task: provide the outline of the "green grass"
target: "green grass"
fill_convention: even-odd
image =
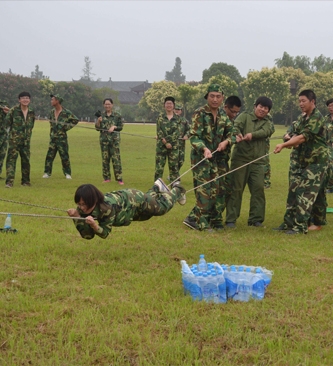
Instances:
[[[282,222],[287,192],[288,162],[289,150],[284,150],[278,155],[271,155],[272,173],[272,188],[266,191],[267,202],[265,228],[248,228],[247,223],[249,195],[247,189],[244,194],[242,213],[236,229],[213,234],[191,231],[181,223],[194,205],[194,192],[189,193],[187,206],[177,205],[168,215],[126,227],[114,228],[112,234],[105,240],[98,238],[89,241],[81,239],[71,220],[13,216],[13,227],[19,230],[16,235],[0,234],[0,365],[333,365],[332,335],[333,321],[333,248],[331,236],[332,214],[328,216],[329,225],[321,231],[292,237],[270,230]],[[20,169],[18,168],[13,189],[4,189],[4,180],[0,181],[0,197],[20,201],[64,209],[75,207],[73,198],[76,187],[83,183],[93,183],[103,191],[120,189],[114,181],[107,185],[102,184],[100,151],[97,132],[78,127],[69,132],[70,153],[73,180],[69,181],[63,177],[59,156],[55,161],[52,179],[42,179],[44,161],[48,145],[48,123],[37,122],[32,136],[31,176],[32,188],[20,186]],[[190,264],[196,262],[202,252],[209,261],[232,264],[262,265],[274,271],[273,280],[262,302],[216,304],[196,303],[183,294],[179,260],[184,259]],[[153,184],[155,145],[153,140],[122,134],[121,150],[125,187],[146,190]],[[0,201],[0,211],[60,215],[65,213]],[[155,126],[125,125],[124,132],[149,136],[155,136]],[[192,188],[192,176],[189,172],[182,180],[186,188]],[[277,128],[276,136],[281,136],[284,128]],[[188,158],[182,172],[190,168]],[[280,141],[272,140],[272,149]],[[329,202],[333,208],[333,199],[329,196]]]

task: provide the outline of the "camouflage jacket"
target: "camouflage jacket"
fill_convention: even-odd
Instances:
[[[97,205],[90,214],[84,214],[78,206],[77,209],[81,217],[93,216],[98,222],[100,227],[100,231],[96,232],[87,224],[82,220],[73,220],[76,227],[82,237],[86,239],[91,239],[96,235],[102,238],[106,238],[112,230],[112,226],[128,226],[133,220],[135,212],[134,205],[125,189],[120,191],[111,192],[105,194],[105,199],[103,205]]]
[[[254,112],[243,112],[234,120],[234,126],[237,134],[241,134],[244,136],[248,133],[252,134],[252,141],[241,141],[235,145],[232,155],[232,159],[246,163],[254,160],[266,154],[266,139],[270,137],[273,134],[274,128],[269,116],[262,119],[258,119]],[[253,163],[262,165],[267,163],[267,159],[263,158]]]
[[[162,148],[165,146],[162,141],[163,137],[166,141],[166,142],[171,144],[173,148],[178,148],[179,144],[179,140],[181,132],[180,130],[181,126],[180,119],[176,114],[169,120],[165,113],[161,113],[156,122],[157,144],[158,148]]]
[[[95,125],[96,130],[101,132],[100,133],[100,140],[103,141],[108,141],[114,139],[119,139],[119,132],[122,131],[123,127],[123,120],[119,112],[112,111],[109,117],[104,111],[102,114],[102,120],[99,126]],[[115,126],[114,132],[110,133],[106,131],[113,126]]]
[[[314,109],[309,117],[302,114],[298,117],[297,122],[295,125],[295,135],[303,135],[306,141],[294,148],[298,155],[299,164],[304,167],[310,164],[327,164],[328,156],[327,137],[327,133],[325,124],[325,120],[317,108]]]
[[[6,116],[5,121],[6,128],[9,128],[9,143],[14,144],[29,144],[30,142],[35,120],[35,112],[29,105],[26,120],[21,108],[20,104],[19,104],[10,109]]]
[[[0,134],[3,135],[6,133],[7,133],[6,124],[5,122],[6,114],[1,107],[6,105],[6,102],[4,101],[0,101]]]
[[[220,142],[228,140],[230,146],[235,143],[235,131],[232,123],[229,118],[218,111],[216,121],[214,123],[214,117],[208,105],[205,105],[195,111],[192,117],[192,122],[190,130],[190,141],[192,146],[191,153],[191,157],[198,156],[203,157],[203,152],[204,148],[208,148],[212,153],[216,150]],[[213,155],[220,154],[225,157],[226,152],[224,151]]]
[[[55,114],[55,109],[51,110],[49,118],[50,122],[50,137],[64,137],[67,135],[67,131],[71,129],[77,124],[79,120],[70,110],[63,108],[62,107],[62,111],[59,114],[57,119],[56,121]]]
[[[324,117],[324,118],[326,130],[326,137],[327,145],[331,148],[333,148],[333,120],[331,114],[329,114]]]

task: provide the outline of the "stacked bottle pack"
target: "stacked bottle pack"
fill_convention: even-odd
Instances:
[[[265,268],[243,265],[227,265],[216,263],[207,263],[202,253],[197,264],[193,264],[190,268],[184,259],[181,261],[182,271],[182,278],[184,293],[190,295],[193,300],[217,303],[226,303],[228,299],[232,299],[236,301],[248,302],[250,299],[261,300],[264,298],[266,290],[272,279],[273,272]]]

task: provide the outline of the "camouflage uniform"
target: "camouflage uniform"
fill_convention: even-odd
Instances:
[[[325,181],[327,172],[328,158],[329,153],[326,142],[326,131],[324,119],[319,111],[315,108],[309,117],[301,115],[298,118],[297,122],[294,126],[296,135],[303,135],[306,141],[294,148],[293,156],[295,159],[291,177],[284,220],[283,224],[279,225],[281,229],[291,229],[296,232],[307,233],[310,222],[318,226],[326,224],[326,208]]]
[[[248,225],[253,225],[259,222],[262,223],[265,218],[264,170],[264,166],[268,159],[264,158],[235,171],[231,174],[232,188],[233,186],[232,194],[227,204],[227,214],[226,223],[235,223],[240,215],[242,200],[242,196],[247,183],[251,194],[250,203],[250,208],[248,221]],[[234,124],[237,134],[245,135],[252,132],[252,141],[243,141],[235,145],[232,155],[231,162],[231,171],[260,157],[265,155],[266,147],[266,139],[272,135],[273,131],[273,125],[268,115],[262,119],[258,119],[254,112],[243,112],[235,119]]]
[[[6,128],[5,121],[6,114],[0,106],[0,174],[2,173],[2,169],[4,160],[6,155],[8,143],[8,132]],[[0,105],[4,106],[6,105],[6,101],[0,101]]]
[[[160,193],[155,186],[146,193],[133,189],[127,189],[106,193],[104,204],[96,206],[91,214],[85,214],[78,206],[77,210],[81,217],[93,216],[98,221],[99,225],[99,229],[97,233],[87,224],[82,220],[73,220],[75,225],[81,236],[85,239],[91,239],[96,235],[102,238],[106,238],[112,230],[112,226],[126,226],[130,225],[132,221],[143,221],[148,220],[154,216],[161,216],[167,213],[181,197],[181,194],[186,191],[180,187],[175,187],[168,192]]]
[[[186,136],[189,137],[190,125],[188,121],[187,121],[185,117],[180,117],[180,131],[179,150],[179,161],[178,168],[179,172],[184,163],[185,159],[185,154],[186,140],[182,139],[182,138]]]
[[[207,148],[213,153],[217,148],[220,142],[228,140],[230,146],[235,142],[235,137],[232,122],[218,111],[216,121],[214,123],[214,117],[209,106],[205,105],[194,112],[190,131],[191,153],[191,163],[193,175],[194,188],[200,185],[218,177],[218,175],[226,172],[224,156],[223,152],[216,152],[211,159],[206,159],[196,166],[196,164],[204,158],[203,149]],[[200,230],[205,230],[211,227],[218,228],[222,226],[222,214],[224,194],[223,186],[223,178],[222,181],[215,180],[195,190],[196,200],[196,204],[188,216],[189,221],[195,221]]]
[[[270,160],[270,156],[268,155],[267,158],[267,162],[264,167],[264,186],[266,189],[271,187],[271,169]],[[266,141],[266,145],[265,154],[267,154],[269,154],[270,150],[270,138],[267,138]],[[273,134],[275,131],[274,124],[272,122],[273,128]]]
[[[329,150],[329,161],[327,175],[327,180],[325,185],[327,190],[328,190],[328,193],[333,193],[333,122],[332,118],[330,114],[328,114],[325,118],[325,122],[327,137],[327,143]]]
[[[98,128],[97,124],[95,129],[100,130],[100,142],[102,157],[102,172],[104,180],[111,180],[110,164],[110,160],[112,160],[113,170],[116,181],[122,181],[122,169],[120,153],[120,136],[119,132],[123,129],[123,120],[121,116],[118,112],[112,111],[109,117],[105,112],[102,115],[102,120]],[[106,131],[113,126],[115,126],[114,132],[110,133]]]
[[[68,150],[69,151],[67,132],[71,129],[78,123],[79,119],[70,111],[62,107],[62,110],[59,114],[56,121],[55,114],[55,109],[51,109],[49,120],[50,118],[50,139],[49,146],[45,161],[45,165],[44,172],[51,177],[52,171],[53,162],[56,156],[57,152],[59,152],[62,164],[62,168],[64,175],[71,175],[71,169]]]
[[[10,110],[7,114],[5,121],[7,129],[9,127],[8,147],[6,163],[6,184],[13,185],[15,175],[17,158],[19,153],[21,159],[21,173],[22,175],[21,184],[30,184],[30,142],[35,120],[35,112],[29,105],[26,120],[25,118],[20,105],[20,104],[10,109]]]
[[[170,121],[164,112],[158,118],[156,123],[157,139],[156,146],[155,169],[155,181],[159,178],[163,177],[164,167],[168,157],[169,174],[171,182],[175,181],[179,176],[178,161],[179,163],[179,148],[180,126],[180,119],[175,113]],[[163,137],[166,141],[166,143],[170,143],[173,147],[169,150],[162,141]]]

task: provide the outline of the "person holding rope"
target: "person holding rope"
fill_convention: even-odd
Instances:
[[[50,111],[50,139],[49,146],[45,161],[45,165],[43,178],[51,178],[53,162],[56,156],[57,152],[59,152],[62,164],[62,169],[66,179],[72,179],[71,174],[71,169],[69,155],[69,148],[67,136],[67,132],[77,124],[79,120],[71,111],[62,107],[63,98],[58,94],[55,95],[51,94],[51,104],[54,108]]]
[[[87,239],[92,239],[96,235],[104,239],[108,236],[112,229],[112,226],[126,226],[130,225],[132,221],[143,221],[148,220],[154,216],[161,216],[167,213],[174,205],[177,201],[181,204],[185,204],[185,189],[181,186],[179,182],[175,182],[171,190],[166,186],[162,179],[158,179],[147,193],[134,189],[125,189],[104,194],[92,184],[84,184],[78,187],[74,196],[74,201],[78,206],[76,209],[72,208],[67,211],[69,216],[74,218],[74,223],[82,238]],[[86,218],[85,221],[75,219],[75,218]]]
[[[205,97],[207,104],[195,111],[192,117],[192,122],[190,130],[191,154],[191,162],[196,199],[196,204],[188,216],[184,219],[183,223],[190,228],[196,230],[204,230],[210,232],[223,229],[222,220],[222,215],[223,203],[221,198],[223,182],[215,179],[219,174],[219,165],[224,164],[221,160],[224,155],[220,152],[225,150],[236,141],[232,122],[225,116],[221,115],[220,111],[220,107],[223,101],[223,91],[221,86],[217,84],[211,84],[208,87]],[[216,157],[216,153],[222,156]]]
[[[327,133],[325,121],[320,112],[316,107],[316,95],[312,90],[308,89],[302,91],[299,95],[299,105],[302,112],[294,126],[293,136],[286,142],[276,145],[274,152],[275,154],[280,153],[282,149],[293,147],[293,166],[289,167],[294,171],[289,175],[290,179],[289,189],[287,199],[286,210],[282,224],[273,230],[282,231],[289,235],[297,234],[301,233],[305,234],[309,231],[321,230],[322,225],[326,225],[326,203],[325,184],[327,176],[329,153],[327,142]]]
[[[235,119],[234,124],[237,135],[237,142],[232,153],[231,164],[231,171],[241,166],[265,155],[266,147],[266,139],[273,134],[273,124],[268,114],[272,107],[272,100],[264,96],[260,96],[255,102],[253,112],[243,112]],[[244,188],[248,184],[251,196],[250,201],[250,208],[248,222],[248,226],[261,227],[265,217],[264,169],[266,162],[266,158],[258,160],[254,163],[248,165],[231,173],[231,179],[233,190],[230,198],[227,204],[226,227],[231,228],[236,228],[236,221],[239,217],[240,213]]]
[[[120,185],[124,184],[122,176],[122,169],[120,153],[120,136],[119,132],[123,130],[123,120],[121,116],[118,112],[113,111],[113,101],[110,97],[103,100],[103,105],[105,110],[97,120],[95,124],[96,131],[100,131],[100,142],[102,157],[102,172],[104,183],[108,183],[111,181],[110,164],[110,160],[112,160],[113,170],[115,178]]]

